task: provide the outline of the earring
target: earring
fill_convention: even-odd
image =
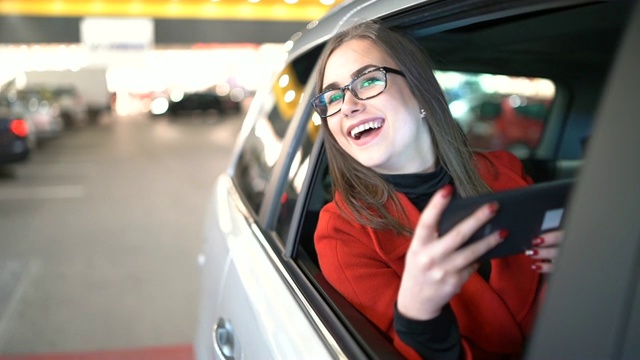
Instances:
[[[423,109],[420,110],[420,115],[422,119],[424,119],[426,115],[426,111]]]

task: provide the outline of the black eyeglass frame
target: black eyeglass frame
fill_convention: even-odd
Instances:
[[[405,77],[405,74],[401,71],[390,67],[383,66],[379,67],[373,68],[368,69],[357,75],[346,85],[340,88],[328,89],[320,93],[314,97],[311,101],[312,106],[318,115],[322,118],[327,118],[340,112],[344,102],[345,94],[346,89],[357,99],[362,101],[370,99],[375,97],[381,94],[386,90],[387,86],[387,73],[391,73]],[[366,75],[376,71],[381,71],[384,73],[385,81],[384,88],[377,94],[368,97],[362,98],[357,95],[357,92],[354,92],[351,87],[353,83],[362,77]],[[342,103],[340,107],[334,112],[330,114],[325,115],[321,115],[316,104],[319,98],[324,94],[330,92],[335,91],[338,90],[342,92]]]

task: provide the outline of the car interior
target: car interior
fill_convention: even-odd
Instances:
[[[438,70],[467,72],[508,74],[514,76],[548,78],[556,84],[556,93],[544,125],[544,132],[537,148],[527,157],[522,159],[528,174],[537,182],[574,178],[578,176],[601,93],[616,51],[620,33],[624,28],[631,4],[625,1],[599,2],[583,6],[566,6],[532,12],[522,15],[497,11],[491,8],[478,8],[476,18],[480,20],[471,24],[456,20],[459,15],[443,2],[428,2],[419,9],[411,9],[382,20],[385,24],[409,34],[420,42],[433,60]],[[292,231],[287,243],[294,271],[302,284],[306,284],[308,297],[313,306],[325,309],[320,313],[340,322],[345,328],[332,328],[341,346],[356,354],[363,352],[369,358],[401,358],[384,335],[378,331],[327,283],[319,269],[313,242],[313,236],[320,210],[331,198],[331,185],[320,130],[311,155],[312,162],[303,192],[293,215]],[[356,341],[345,340],[344,331]],[[470,17],[465,9],[465,19]]]

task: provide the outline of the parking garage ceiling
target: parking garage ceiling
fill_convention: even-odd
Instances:
[[[75,43],[80,42],[79,23],[86,17],[152,18],[155,24],[155,43],[159,45],[206,42],[217,43],[252,42],[252,43],[283,42],[311,21],[318,19],[333,7],[347,0],[0,0],[0,44]]]
[[[1,0],[0,5],[0,15],[7,16],[71,17],[96,16],[125,16],[163,18],[200,19],[248,20],[279,21],[291,21],[295,22],[316,20],[342,0],[52,0]]]

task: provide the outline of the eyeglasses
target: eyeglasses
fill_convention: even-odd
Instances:
[[[340,88],[327,90],[314,97],[311,102],[315,110],[321,117],[325,118],[333,115],[339,112],[344,102],[345,95],[345,91],[349,90],[354,97],[359,100],[365,100],[370,99],[380,94],[386,89],[387,83],[387,73],[392,73],[405,77],[402,71],[387,67],[379,67],[366,70],[358,75],[348,84]]]

